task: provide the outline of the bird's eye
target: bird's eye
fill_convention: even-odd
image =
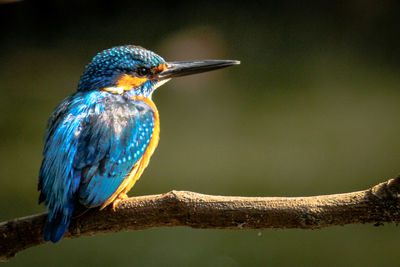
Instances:
[[[150,70],[148,68],[144,67],[139,67],[137,70],[137,74],[141,76],[145,76],[149,74],[150,72]]]

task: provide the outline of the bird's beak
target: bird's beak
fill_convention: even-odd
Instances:
[[[166,62],[166,68],[161,72],[158,75],[159,80],[163,80],[172,78],[205,72],[218,69],[240,64],[240,61],[234,60],[203,60],[199,61],[184,61]]]

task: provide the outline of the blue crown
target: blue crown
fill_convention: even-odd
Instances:
[[[86,67],[86,70],[81,77],[78,87],[78,91],[93,90],[104,88],[106,87],[113,86],[118,76],[125,74],[133,73],[138,67],[143,67],[152,68],[156,67],[161,63],[166,62],[163,58],[153,52],[139,46],[127,45],[125,46],[120,46],[111,48],[98,53]]]

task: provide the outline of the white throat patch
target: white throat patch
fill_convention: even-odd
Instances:
[[[105,91],[107,91],[113,93],[119,94],[123,94],[124,92],[124,87],[108,87],[103,89]]]

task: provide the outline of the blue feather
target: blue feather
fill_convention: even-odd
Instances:
[[[75,206],[74,203],[70,202],[64,208],[62,212],[52,213],[51,212],[52,215],[47,217],[45,224],[43,236],[45,241],[51,241],[54,243],[58,242],[64,235],[70,223],[70,219],[72,215]]]
[[[138,46],[126,45],[128,46],[120,46],[111,48],[103,51],[97,54],[90,63],[86,66],[86,70],[82,76],[78,86],[78,91],[101,89],[112,85],[113,81],[115,81],[121,73],[130,72],[136,69],[137,66],[144,66],[151,68],[158,66],[161,63],[165,62],[163,58],[153,52]],[[147,95],[151,92],[155,82],[150,80],[148,83],[137,90],[131,90],[134,92],[139,92],[143,95]]]
[[[39,190],[41,190],[41,200],[45,201],[49,214],[44,231],[44,237],[46,241],[57,242],[64,234],[69,224],[75,205],[78,201],[88,207],[98,206],[105,202],[116,190],[132,169],[137,160],[141,158],[144,153],[143,147],[151,140],[153,127],[141,127],[142,123],[153,120],[153,109],[143,102],[128,100],[122,96],[100,91],[88,91],[76,93],[65,100],[56,109],[50,119],[44,152],[44,158],[39,176]]]

